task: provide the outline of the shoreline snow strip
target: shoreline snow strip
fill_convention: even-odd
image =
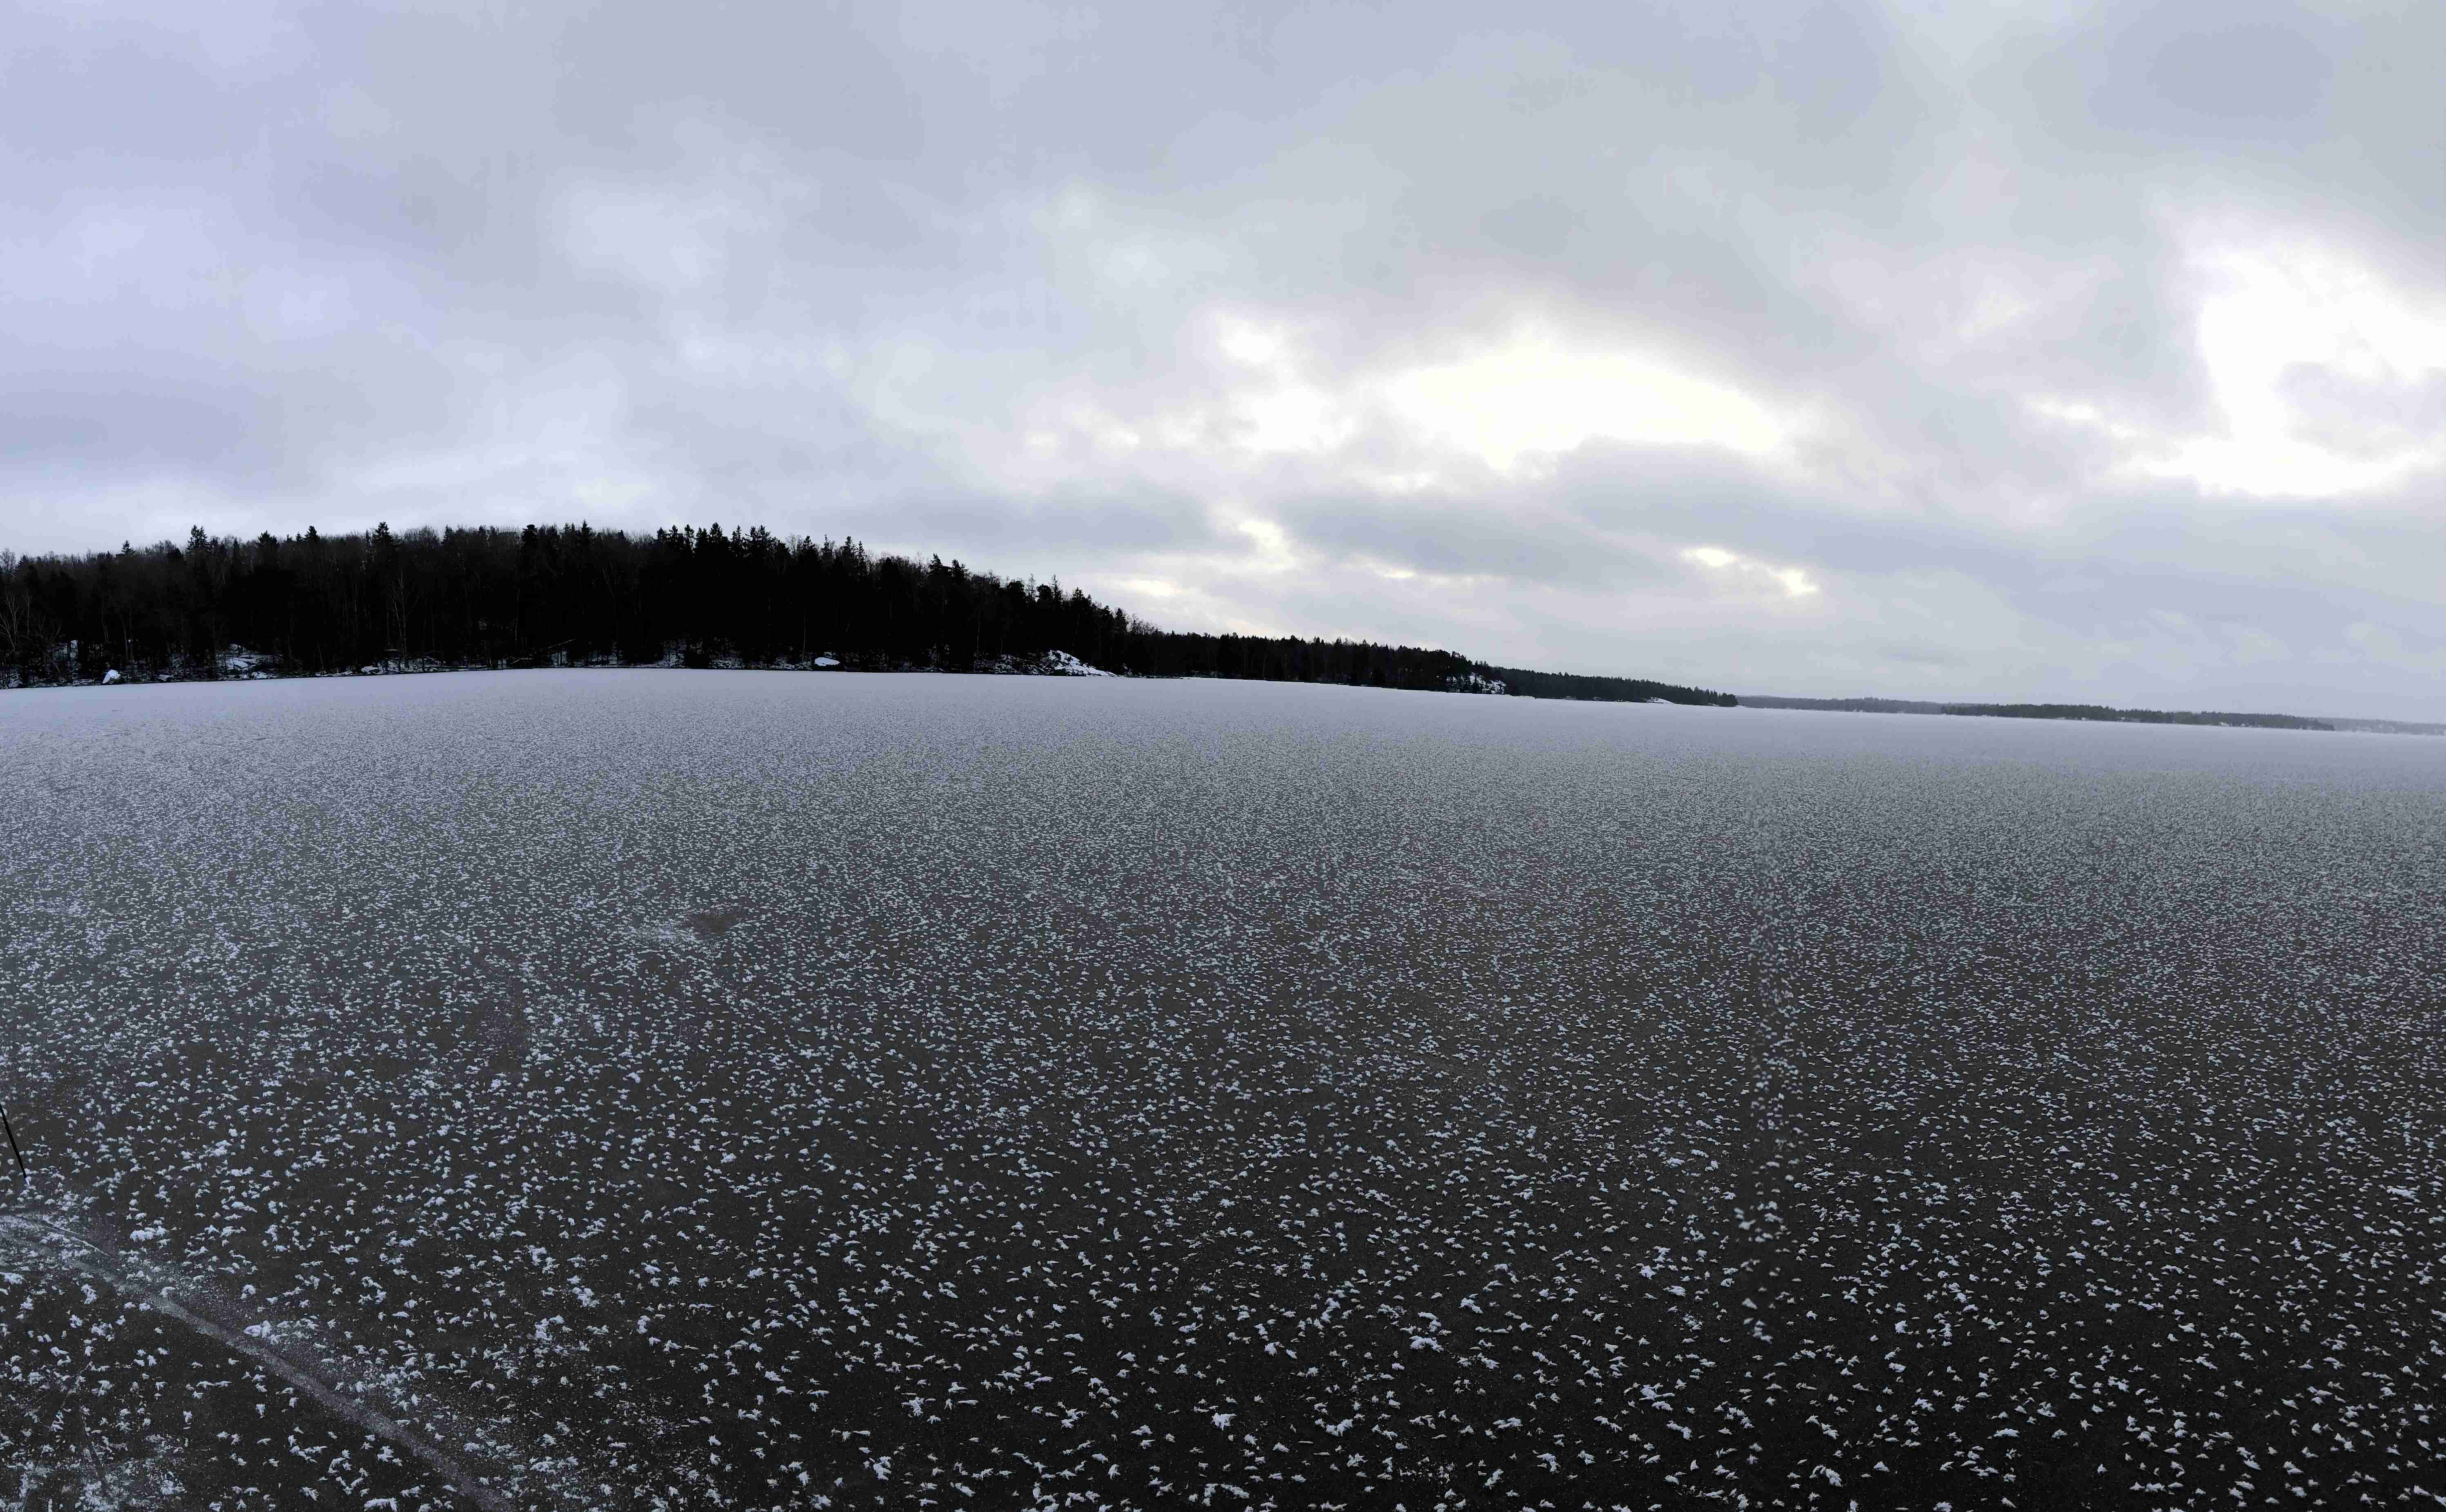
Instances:
[[[60,1257],[67,1266],[106,1284],[228,1349],[256,1362],[329,1410],[425,1464],[457,1494],[488,1512],[520,1512],[518,1503],[488,1485],[462,1461],[385,1414],[348,1397],[252,1336],[230,1330],[198,1314],[132,1276],[111,1260],[98,1245],[45,1219],[0,1214],[0,1232],[37,1241],[53,1238],[84,1251]]]

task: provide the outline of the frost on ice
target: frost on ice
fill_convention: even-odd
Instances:
[[[178,1506],[455,1506],[442,1455],[505,1505],[638,1508],[1102,1504],[1766,1506],[2403,1505],[2438,1458],[2437,1227],[2446,1181],[2434,982],[2446,977],[2446,901],[2434,884],[2446,792],[2430,746],[2381,737],[2320,748],[2256,731],[1671,720],[1620,708],[1132,678],[1082,699],[1032,679],[544,671],[0,699],[0,762],[43,802],[0,807],[1,1094],[32,1171],[0,1215],[0,1502]],[[143,1287],[229,1335],[225,1344],[140,1301]]]

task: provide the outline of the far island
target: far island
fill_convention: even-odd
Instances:
[[[1742,693],[1736,701],[1740,707],[1834,712],[1969,716],[2262,728],[2334,732],[2446,735],[2446,724],[2337,717],[2315,718],[2277,713],[2221,711],[2177,711],[2078,704],[2012,703],[2008,704],[1955,703],[1874,697],[1812,698]]]

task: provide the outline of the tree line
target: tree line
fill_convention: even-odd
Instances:
[[[2446,726],[2418,726],[2373,720],[2322,720],[2284,714],[2208,711],[2174,711],[2062,704],[1957,704],[1869,697],[1832,699],[1741,694],[1737,701],[1744,707],[1809,710],[2073,720],[2315,730],[2353,728],[2446,734]]]
[[[779,537],[762,528],[675,527],[638,536],[579,524],[323,533],[219,539],[194,528],[185,540],[85,555],[0,556],[0,681],[21,685],[256,674],[311,674],[389,668],[581,665],[808,666],[824,656],[851,668],[979,671],[1029,666],[1058,649],[1094,666],[1134,675],[1244,678],[1430,690],[1510,690],[1529,695],[1731,704],[1730,696],[1627,679],[1573,678],[1490,668],[1449,651],[1368,642],[1166,632],[1060,584],[1007,579],[951,561],[874,554],[856,541]]]
[[[1740,701],[1731,694],[1633,678],[1549,672],[1515,668],[1488,668],[1483,674],[1504,684],[1507,691],[1521,696],[1586,701],[1621,702],[1659,702],[1733,708]]]
[[[1942,712],[1951,715],[2249,728],[2329,731],[2335,727],[2324,721],[2286,714],[2208,711],[2174,711],[2079,705],[2030,704],[1946,705]]]

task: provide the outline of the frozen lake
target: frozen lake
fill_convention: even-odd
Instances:
[[[0,1090],[31,1172],[0,1217],[0,1505],[329,1507],[1232,1506],[2099,1506],[2394,1504],[2446,1488],[2446,742],[2402,737],[1569,704],[1259,684],[622,670],[47,690],[0,695]]]

